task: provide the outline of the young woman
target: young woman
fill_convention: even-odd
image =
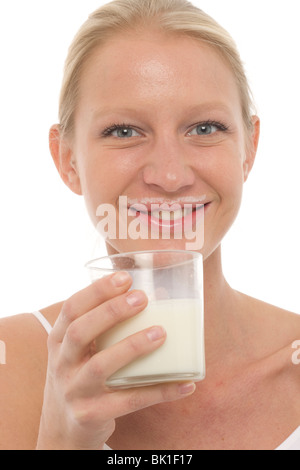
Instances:
[[[140,356],[160,347],[165,339],[165,331],[158,325],[140,332],[108,349],[95,353],[93,346],[96,338],[116,324],[142,311],[148,302],[143,291],[130,291],[130,278],[124,273],[107,277],[92,284],[63,302],[43,309],[35,314],[49,334],[49,339],[34,315],[26,314],[1,320],[1,338],[5,341],[9,361],[0,369],[1,395],[0,446],[4,449],[247,449],[300,448],[300,368],[292,360],[294,342],[300,338],[300,317],[237,292],[224,279],[221,260],[221,241],[237,216],[241,201],[243,186],[253,166],[259,137],[259,118],[253,114],[249,88],[237,50],[230,36],[214,20],[185,0],[116,0],[93,13],[77,34],[69,50],[60,100],[60,123],[50,129],[50,150],[61,178],[74,193],[83,195],[93,223],[98,225],[100,204],[110,204],[119,215],[121,195],[139,204],[156,202],[179,205],[183,210],[176,216],[185,221],[184,203],[189,200],[204,205],[205,228],[202,252],[204,263],[205,340],[207,376],[202,383],[165,384],[135,389],[111,391],[105,385],[106,379],[115,371]],[[132,239],[128,237],[107,238],[107,253],[155,249],[185,249],[187,239]],[[129,212],[128,225],[135,216]],[[147,219],[154,217],[149,208]]]

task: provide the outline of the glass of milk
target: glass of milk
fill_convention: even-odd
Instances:
[[[117,271],[127,271],[133,279],[131,289],[143,290],[148,298],[148,305],[144,310],[135,316],[118,324],[99,337],[96,342],[98,352],[141,330],[156,325],[163,326],[167,334],[165,342],[156,350],[135,360],[112,375],[106,383],[110,388],[125,388],[155,384],[164,382],[197,381],[204,379],[205,375],[204,326],[203,297],[203,268],[202,255],[196,252],[176,250],[162,250],[125,253],[104,257],[90,261],[86,265],[90,272],[92,282]]]

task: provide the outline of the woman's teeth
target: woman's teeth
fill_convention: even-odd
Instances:
[[[192,208],[185,208],[181,209],[172,211],[160,210],[155,210],[150,213],[151,217],[162,220],[163,221],[175,221],[183,218],[190,214],[193,210]]]

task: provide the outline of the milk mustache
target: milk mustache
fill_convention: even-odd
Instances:
[[[163,326],[167,334],[164,344],[154,351],[135,360],[112,375],[106,383],[111,387],[119,388],[126,387],[127,382],[132,386],[147,385],[152,383],[191,380],[195,381],[202,380],[205,376],[204,330],[203,323],[203,304],[199,298],[193,299],[180,298],[176,299],[155,300],[150,302],[144,311],[129,319],[117,325],[102,335],[97,341],[97,350],[102,350],[137,332],[155,325]]]

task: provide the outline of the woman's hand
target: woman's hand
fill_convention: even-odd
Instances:
[[[91,285],[71,297],[65,302],[48,340],[48,366],[37,449],[77,449],[100,450],[114,431],[116,418],[155,404],[174,400],[186,396],[194,391],[194,384],[167,384],[123,390],[110,390],[105,384],[107,379],[115,372],[138,357],[156,349],[165,341],[165,331],[159,325],[139,332],[100,352],[95,352],[95,339],[114,325],[141,312],[147,306],[147,298],[142,291],[128,291],[131,285],[131,279],[128,273],[120,272],[95,282]]]

